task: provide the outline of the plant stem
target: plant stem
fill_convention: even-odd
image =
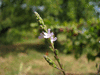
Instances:
[[[65,73],[64,69],[63,69],[59,59],[56,53],[53,45],[51,44],[52,47],[54,52],[55,56],[54,56],[58,63],[60,67],[63,74],[64,75],[65,75]]]

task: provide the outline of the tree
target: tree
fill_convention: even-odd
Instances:
[[[31,27],[30,28],[30,23],[34,21],[34,17],[33,19],[34,16],[31,15],[33,15],[32,10],[29,6],[24,9],[21,5],[24,3],[24,0],[11,0],[13,1],[9,0],[3,0],[2,3],[0,15],[0,42],[3,43],[7,43],[7,41],[11,42],[16,39],[15,38],[15,37],[19,35],[20,38],[22,34],[21,33],[22,30],[26,30],[26,31],[30,29]],[[14,39],[7,39],[7,37],[10,31],[12,33],[16,32],[13,37],[13,35],[14,34],[10,34],[13,38],[14,36]],[[5,39],[2,38],[5,37]],[[19,37],[18,40],[20,40]]]

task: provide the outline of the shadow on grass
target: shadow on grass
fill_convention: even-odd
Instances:
[[[42,44],[44,43],[39,43],[35,42],[37,43],[25,43],[27,44],[23,43],[25,44],[19,44],[21,43],[14,45],[4,45],[0,46],[0,56],[5,57],[8,53],[12,53],[13,55],[17,55],[19,53],[26,53],[27,54],[29,50],[35,50],[39,52],[43,52],[43,53],[47,51],[50,51],[49,48],[50,45],[47,43]],[[58,42],[57,43],[56,48],[59,49],[60,52],[64,51],[61,49],[63,48],[61,44]]]
[[[35,50],[41,52],[46,52],[48,47],[46,46],[44,45],[46,44],[35,44],[29,43],[31,44],[23,44],[9,45],[4,45],[0,46],[0,56],[5,57],[7,55],[5,54],[11,53],[15,55],[16,55],[21,52],[24,53],[28,53],[28,50]]]

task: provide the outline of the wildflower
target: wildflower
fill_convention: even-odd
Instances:
[[[52,43],[54,43],[52,42],[57,40],[57,37],[53,38],[54,33],[52,32],[51,34],[50,31],[52,29],[48,29],[48,33],[44,32],[39,34],[41,35],[38,37],[39,39],[46,38],[50,38],[51,42]]]
[[[53,60],[51,60],[48,56],[44,55],[45,60],[50,64],[48,65],[50,65],[55,68],[57,68],[57,67]]]
[[[48,33],[44,32],[43,31],[44,37],[45,38],[49,38],[53,36],[54,35],[53,32],[51,34],[50,31],[52,29],[48,29]]]
[[[100,44],[100,41],[99,42]]]
[[[54,35],[53,32],[51,34],[50,31],[52,29],[48,29],[48,33],[44,32],[40,33],[39,39],[45,38],[49,38]]]

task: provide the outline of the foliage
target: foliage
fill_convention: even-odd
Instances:
[[[9,31],[12,32],[11,30],[15,30],[14,32],[19,32],[14,34],[17,36],[18,34],[19,38],[23,35],[21,35],[24,29],[24,31],[31,31],[31,28],[30,23],[35,22],[35,17],[34,19],[33,11],[38,11],[41,16],[42,17],[43,17],[45,22],[46,22],[45,24],[49,26],[50,25],[54,26],[53,24],[59,24],[60,26],[61,22],[68,21],[76,21],[80,19],[80,18],[84,18],[86,20],[92,16],[93,18],[93,15],[91,15],[94,11],[93,12],[93,7],[89,5],[89,0],[85,1],[83,0],[79,1],[81,0],[76,1],[70,0],[42,0],[44,1],[40,0],[35,0],[37,1],[31,0],[3,0],[2,3],[1,7],[0,8],[1,9],[0,14],[0,40],[1,38],[0,42],[3,44],[4,43],[9,43],[14,41],[15,39],[12,39],[10,40],[6,38],[5,39],[4,41],[2,38],[6,37],[10,36],[14,38],[16,38],[16,41],[17,41],[17,37],[16,37],[12,35],[12,33],[9,33]],[[55,22],[56,20],[56,23]],[[9,34],[11,35],[8,35]],[[7,42],[8,41],[10,42]]]
[[[99,44],[100,36],[100,24],[99,26],[100,22],[99,19],[92,18],[94,19],[90,19],[86,22],[83,20],[81,18],[79,23],[72,22],[68,23],[64,22],[63,25],[64,23],[64,28],[63,26],[61,31],[61,27],[55,29],[57,29],[56,35],[60,34],[59,33],[59,32],[63,32],[66,36],[66,42],[64,42],[64,48],[63,52],[67,53],[72,52],[74,53],[76,58],[79,58],[82,54],[86,53],[84,54],[88,54],[87,55],[88,60],[95,60],[96,57],[100,57],[100,48]]]
[[[31,27],[30,26],[30,22],[33,22],[33,15],[32,17],[33,14],[31,10],[31,8],[27,7],[24,9],[21,7],[21,4],[24,3],[23,0],[19,1],[15,0],[16,1],[4,0],[2,2],[2,4],[0,14],[0,42],[1,44],[5,44],[10,43],[16,40],[16,41],[20,40],[20,39],[22,35],[23,31],[27,31],[28,30],[29,31]],[[3,39],[4,38],[6,39]]]

